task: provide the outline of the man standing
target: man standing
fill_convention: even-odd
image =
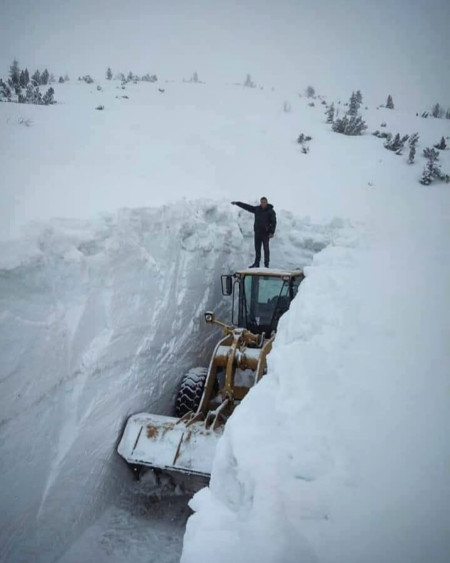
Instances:
[[[236,205],[254,214],[255,215],[254,226],[255,258],[254,262],[250,267],[260,267],[261,251],[261,244],[264,248],[264,263],[265,267],[269,267],[270,254],[269,247],[269,239],[273,237],[276,229],[276,214],[274,210],[273,205],[269,204],[266,197],[261,197],[259,206],[254,206],[240,202],[234,201],[230,203]]]

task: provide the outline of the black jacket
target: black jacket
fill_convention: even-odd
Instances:
[[[255,214],[254,229],[255,233],[262,234],[274,234],[276,227],[276,214],[272,204],[267,204],[266,208],[262,208],[260,205],[254,206],[244,203],[240,202],[236,202],[236,204],[243,209]]]

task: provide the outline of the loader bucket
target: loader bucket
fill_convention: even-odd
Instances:
[[[196,422],[187,426],[185,422],[177,418],[159,415],[140,413],[129,418],[123,435],[118,447],[118,452],[128,463],[198,475],[210,475],[217,442],[223,431],[223,426],[215,430],[205,428],[204,422]]]

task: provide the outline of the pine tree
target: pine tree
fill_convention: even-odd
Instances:
[[[196,83],[198,83],[199,82],[198,73],[195,71],[192,76],[191,78],[191,82]]]
[[[329,107],[325,113],[327,116],[327,123],[333,123],[334,119],[335,111],[334,103],[332,103]]]
[[[34,83],[34,85],[39,85],[41,80],[40,74],[39,70],[36,70],[34,74],[33,74],[31,78]]]
[[[314,98],[315,96],[315,91],[314,87],[310,86],[309,85],[306,89],[305,93],[307,98]]]
[[[437,162],[439,158],[439,152],[434,149],[430,148],[424,148],[424,155],[427,159],[427,163],[423,171],[422,177],[420,181],[423,185],[428,185],[436,178],[440,179],[444,179],[444,176],[441,171],[440,166]]]
[[[69,75],[66,73],[64,77],[64,80],[65,82],[70,80]]]
[[[362,103],[362,99],[363,101],[362,95],[360,90],[357,90],[356,95],[356,100],[360,106]]]
[[[50,76],[49,80],[49,84],[55,83],[56,79],[55,81],[55,77],[53,73],[51,73]]]
[[[360,105],[358,101],[357,94],[353,91],[352,94],[350,98],[349,107],[347,114],[351,116],[357,116]]]
[[[21,88],[26,88],[27,84],[26,83],[26,76],[24,71],[23,70],[20,72],[19,83]]]
[[[418,133],[414,133],[410,136],[409,141],[409,145],[410,149],[408,159],[408,163],[413,165],[415,156],[416,150],[416,146],[419,138],[419,134]]]
[[[40,78],[40,84],[43,85],[47,85],[49,81],[49,73],[47,69],[45,69]]]
[[[245,79],[244,86],[247,87],[254,88],[255,86],[255,85],[252,80],[250,74],[247,74],[246,81]]]
[[[12,86],[15,87],[20,85],[20,73],[19,64],[18,62],[15,58],[10,68],[9,77],[11,81]]]
[[[133,81],[133,73],[131,71],[128,73],[127,80],[128,81]]]
[[[11,101],[11,95],[12,95],[10,87],[1,79],[0,80],[0,101]]]
[[[433,106],[432,111],[432,116],[436,118],[438,118],[442,117],[443,110],[442,110],[440,105],[441,104],[437,103]]]
[[[44,95],[42,99],[42,103],[45,105],[55,104],[54,97],[54,90],[51,86]]]
[[[443,137],[441,137],[441,139],[439,143],[434,145],[435,148],[440,150],[444,150],[448,147],[446,145],[445,138]]]
[[[113,77],[112,69],[109,66],[106,72],[106,78],[107,80],[111,80]]]
[[[363,120],[361,116],[351,116],[350,118],[346,115],[340,119],[336,119],[332,125],[332,129],[333,131],[347,135],[355,136],[356,135],[361,135],[364,130],[367,129],[367,124]]]
[[[386,108],[390,109],[394,109],[394,105],[393,100],[391,95],[388,95],[386,103]]]
[[[24,72],[25,78],[25,84],[27,87],[30,81],[30,78],[28,69],[26,68]]]
[[[394,138],[390,133],[384,145],[385,148],[394,152],[399,155],[400,155],[405,143],[409,139],[409,135],[402,136],[401,138],[399,133],[397,133]]]
[[[64,79],[63,76],[60,76],[58,82],[58,83],[62,84],[60,83],[64,83]]]

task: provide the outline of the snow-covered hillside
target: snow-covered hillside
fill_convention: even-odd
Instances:
[[[0,328],[1,484],[0,559],[6,561],[33,561],[75,560],[101,528],[111,524],[107,510],[129,487],[130,474],[114,450],[126,417],[135,412],[170,413],[179,380],[188,367],[205,364],[217,334],[203,325],[203,310],[211,309],[228,319],[228,302],[221,297],[219,277],[252,260],[252,219],[229,205],[230,200],[256,201],[263,194],[277,207],[279,226],[272,245],[273,267],[303,266],[307,277],[289,313],[283,318],[265,379],[252,391],[229,422],[216,457],[210,488],[199,492],[191,503],[196,512],[188,522],[182,562],[225,560],[232,544],[235,561],[403,561],[445,561],[450,548],[445,532],[450,524],[450,448],[445,431],[449,421],[450,261],[450,187],[440,182],[424,187],[418,183],[425,162],[421,150],[450,135],[450,121],[372,107],[362,111],[371,132],[386,121],[386,131],[421,134],[415,164],[407,165],[407,152],[397,157],[374,136],[346,137],[332,132],[318,99],[314,107],[292,92],[180,83],[127,85],[124,91],[115,81],[102,83],[102,91],[84,83],[68,83],[55,87],[58,105],[47,107],[0,103],[0,118],[7,133],[0,138],[2,172],[0,271]],[[312,136],[309,154],[302,154],[296,140],[300,132]],[[134,537],[132,546],[119,556],[146,560]],[[450,173],[450,151],[441,151],[442,170]],[[114,546],[108,545],[103,556],[114,558]],[[282,112],[285,100],[291,102],[292,112]],[[19,118],[32,119],[30,128],[19,123]],[[158,553],[149,553],[148,560],[158,561]]]

